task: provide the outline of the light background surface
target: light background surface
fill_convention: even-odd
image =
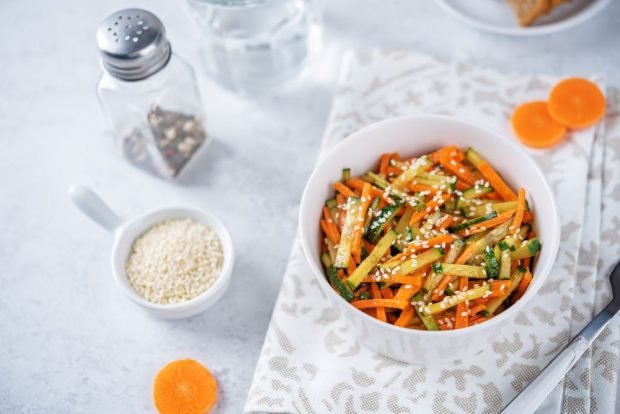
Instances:
[[[198,57],[199,37],[181,1],[27,1],[4,0],[0,4],[0,263],[0,413],[152,413],[151,382],[157,370],[171,359],[192,357],[208,365],[218,377],[222,393],[218,414],[241,412],[293,238],[300,193],[314,163],[329,108],[342,49],[348,47],[379,46],[415,50],[446,59],[458,59],[505,70],[567,75],[604,74],[606,83],[620,88],[620,3],[614,2],[600,16],[570,31],[540,38],[512,38],[495,36],[472,30],[446,15],[431,1],[391,0],[346,0],[325,2],[325,52],[304,77],[266,98],[241,98],[225,92],[204,77]],[[99,21],[112,11],[130,6],[145,7],[163,19],[175,51],[193,63],[198,73],[211,135],[217,139],[183,181],[173,185],[147,176],[128,165],[116,153],[94,93],[100,69],[93,35]],[[87,184],[96,190],[121,214],[127,217],[164,204],[188,204],[212,210],[229,226],[238,254],[232,283],[224,299],[204,314],[190,320],[169,322],[153,319],[124,298],[111,279],[109,263],[110,236],[83,216],[67,201],[66,190],[71,183]]]

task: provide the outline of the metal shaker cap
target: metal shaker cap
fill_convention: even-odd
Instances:
[[[112,14],[102,21],[97,31],[96,37],[102,64],[105,70],[113,76],[123,80],[132,81],[143,79],[157,72],[165,66],[171,57],[171,48],[165,32],[165,27],[159,18],[150,12],[142,9],[125,9]]]

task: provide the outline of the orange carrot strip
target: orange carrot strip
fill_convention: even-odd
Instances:
[[[402,311],[400,315],[396,321],[394,323],[395,326],[405,327],[408,326],[412,319],[415,311],[411,305],[412,304],[408,304]]]
[[[460,233],[463,235],[471,235],[479,233],[498,226],[509,220],[515,213],[515,210],[511,210],[500,214],[493,218],[479,223],[471,226]]]
[[[472,244],[468,245],[455,262],[457,264],[465,264],[466,262],[472,255],[476,249],[477,248],[476,243],[470,243]]]
[[[380,161],[379,173],[385,176],[387,175],[387,170],[389,165],[390,157],[391,159],[391,154],[387,153],[383,154],[382,155]]]
[[[464,328],[468,326],[469,318],[469,306],[467,302],[462,302],[457,305],[456,312],[455,329]],[[462,292],[468,285],[468,277],[459,277],[459,288]]]
[[[375,300],[385,300],[383,299],[382,299],[382,295],[378,287],[377,283],[373,282],[371,284],[371,293],[374,301]],[[385,307],[381,306],[377,306],[376,313],[377,311],[377,319],[381,320],[385,322],[386,318]]]
[[[363,191],[364,185],[366,184],[370,184],[358,178],[354,177],[348,180],[347,181],[347,186],[359,191]],[[370,190],[372,198],[373,197],[382,197],[384,194],[384,192],[378,188],[372,185],[371,185]]]
[[[356,265],[354,259],[351,257],[350,256],[347,268],[347,274],[350,275],[355,271],[356,267]]]
[[[477,168],[483,176],[500,196],[507,201],[513,201],[517,199],[517,196],[514,192],[503,180],[500,176],[490,165],[486,160],[481,161],[476,168]]]
[[[501,280],[499,281],[494,281],[489,283],[491,290],[492,293],[488,296],[490,298],[504,296],[505,294],[508,290],[510,288],[511,282],[510,280]]]
[[[438,189],[431,186],[421,184],[407,183],[406,185],[408,190],[414,192],[428,191],[430,194],[434,194],[439,191]]]
[[[403,171],[401,169],[394,166],[389,166],[387,170],[387,174],[388,176],[392,175],[396,175],[396,176],[400,175]]]
[[[460,191],[463,191],[469,189],[471,186],[461,180],[457,180],[455,184],[455,188]]]
[[[487,305],[483,304],[478,304],[473,306],[470,309],[470,313],[472,316],[485,309]]]
[[[394,299],[394,294],[390,287],[386,287],[382,289],[381,288],[381,292],[382,298],[387,299]]]
[[[448,214],[448,215],[443,216],[446,217],[442,219],[440,223],[437,227],[438,230],[442,230],[448,228],[454,221],[454,216]]]
[[[469,326],[471,326],[476,325],[490,319],[481,315],[477,315],[469,319]]]
[[[525,211],[523,217],[523,223],[530,223],[533,221],[534,217],[533,213],[530,211]]]
[[[411,226],[422,220],[426,216],[432,212],[437,207],[441,206],[450,196],[449,194],[443,194],[440,200],[431,199],[423,210],[419,212],[414,213],[409,221],[409,225]]]
[[[344,196],[347,197],[354,197],[355,193],[349,188],[341,182],[336,182],[332,184],[333,188]]]
[[[531,262],[531,257],[529,257],[522,260],[522,266],[529,270]]]
[[[340,240],[340,236],[339,232],[328,224],[326,220],[321,220],[320,223],[321,227],[323,231],[327,237],[334,245],[338,244]]]
[[[405,308],[409,302],[407,301],[401,301],[393,299],[368,299],[366,300],[359,300],[351,303],[353,306],[359,309],[371,308],[375,308],[379,309],[387,307],[388,308],[401,309],[401,310]]]
[[[431,297],[432,301],[438,301],[441,297],[443,294],[442,292],[447,288],[450,282],[453,278],[453,276],[448,274],[444,274],[444,275],[433,292]]]
[[[477,181],[477,178],[470,169],[457,160],[448,157],[447,154],[443,154],[440,159],[440,163],[445,170],[451,173],[467,184],[472,185]]]
[[[532,273],[528,270],[525,274],[518,287],[514,297],[512,301],[512,303],[514,303],[520,299],[523,295],[531,282],[532,278]]]
[[[509,230],[512,232],[515,232],[519,230],[521,226],[525,210],[525,189],[521,187],[518,191],[517,207],[515,216]]]

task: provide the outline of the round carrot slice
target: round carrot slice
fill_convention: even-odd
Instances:
[[[547,107],[547,103],[543,101],[534,101],[525,103],[517,107],[513,113],[511,119],[512,128],[520,141],[525,145],[536,148],[548,148],[560,142],[565,136],[566,132],[566,128],[562,125],[556,122],[550,115]]]
[[[171,362],[161,369],[155,378],[153,392],[154,404],[160,414],[205,414],[211,411],[217,400],[217,384],[215,379],[208,369],[193,359],[184,359]]]
[[[597,123],[603,116],[605,112],[606,103],[604,95],[598,87],[593,83],[585,79],[579,78],[569,78],[558,83],[552,90],[549,97],[548,104],[550,115],[559,123],[571,128],[583,128],[591,126]]]

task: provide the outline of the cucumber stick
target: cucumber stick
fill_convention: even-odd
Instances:
[[[455,232],[466,229],[466,228],[471,226],[475,224],[478,224],[496,217],[497,213],[493,211],[492,213],[486,214],[483,216],[472,219],[448,228],[450,229],[447,229],[451,232]]]
[[[373,269],[395,241],[398,235],[395,231],[391,230],[387,233],[386,233],[376,245],[370,254],[360,264],[352,274],[346,280],[347,284],[353,289],[355,289],[369,273]]]
[[[388,205],[381,209],[379,213],[371,222],[366,232],[366,236],[371,243],[375,243],[381,236],[385,228],[392,220],[395,216],[401,205],[395,204],[397,205]]]
[[[510,277],[510,271],[512,262],[511,258],[511,254],[509,250],[505,250],[501,252],[500,264],[499,279],[509,279]]]
[[[510,277],[510,287],[506,290],[505,294],[497,298],[493,298],[489,301],[485,310],[490,314],[493,314],[498,308],[511,294],[515,290],[516,290],[522,279],[525,273],[523,268],[517,268]]]
[[[443,249],[439,248],[432,248],[415,257],[412,257],[404,261],[398,260],[387,262],[379,266],[382,268],[393,271],[398,268],[398,274],[409,274],[442,258],[444,254]]]
[[[422,293],[417,293],[412,299],[412,306],[414,307],[415,311],[419,318],[427,329],[436,331],[439,330],[439,326],[432,315],[426,315],[422,312],[420,312],[420,306],[417,305],[418,302],[422,302],[424,301]]]
[[[500,264],[495,255],[494,249],[491,249],[488,245],[485,250],[486,273],[489,278],[496,279],[499,277],[500,268]]]
[[[461,295],[457,295],[444,298],[442,301],[433,303],[426,306],[423,310],[425,315],[433,315],[444,311],[468,300],[472,300],[480,298],[487,292],[491,290],[491,286],[487,284],[476,288],[469,289]]]
[[[360,199],[356,197],[349,197],[347,200],[347,213],[345,217],[345,221],[343,226],[341,238],[338,247],[334,265],[338,268],[345,268],[348,266],[351,255],[352,243],[355,236],[356,229],[358,230],[362,227],[358,221],[360,214],[362,203]]]
[[[534,238],[523,244],[510,254],[513,260],[524,259],[533,256],[540,251],[542,246],[540,242],[537,238]]]
[[[485,203],[481,205],[469,207],[464,210],[467,217],[477,217],[486,214],[490,212],[495,212],[499,214],[508,211],[516,209],[517,205],[517,201],[507,201],[509,202],[490,203]],[[487,208],[487,204],[490,206]]]
[[[484,267],[480,266],[464,265],[444,263],[441,263],[441,267],[444,273],[455,276],[483,279],[487,278],[487,273]]]
[[[341,280],[337,273],[339,271],[334,266],[330,266],[327,271],[329,280],[331,284],[342,297],[350,303],[354,298],[354,294],[352,290]]]

